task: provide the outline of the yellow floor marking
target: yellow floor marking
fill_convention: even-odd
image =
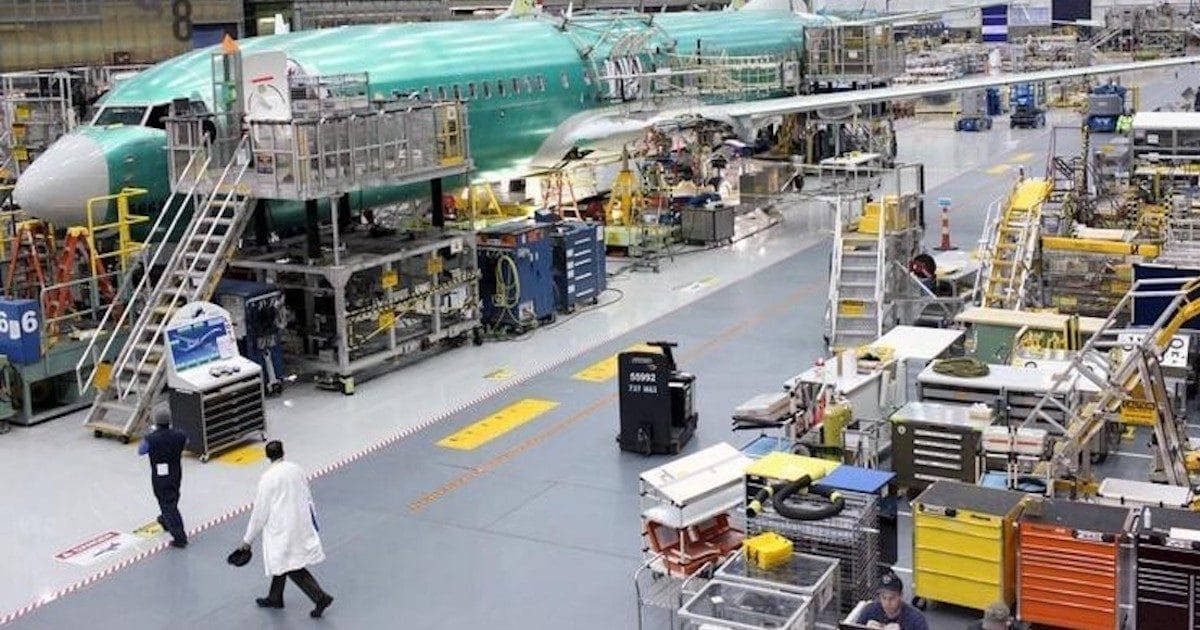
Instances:
[[[409,503],[408,508],[413,513],[421,512],[434,503],[468,485],[471,481],[489,474],[509,462],[616,401],[618,397],[617,392],[610,392],[571,416],[551,426],[487,461],[474,467]],[[685,365],[723,345],[742,332],[783,313],[786,309],[815,292],[811,287],[791,293],[786,298],[749,318],[726,328],[712,338],[698,346],[681,353],[682,361]]]
[[[1035,154],[1030,152],[1026,152],[1015,155],[1010,162],[1017,163],[1023,163],[1028,161],[1035,157]]]
[[[607,382],[618,375],[618,353],[610,356],[587,367],[573,375],[573,379],[597,383]],[[643,344],[637,344],[622,351],[652,351],[656,348]]]
[[[164,532],[163,527],[156,521],[152,521],[134,530],[133,534],[143,538],[153,538]]]
[[[523,399],[484,418],[437,442],[439,446],[461,450],[472,450],[529,422],[558,406],[558,402],[539,399]]]
[[[501,367],[483,376],[486,379],[496,381],[507,380],[513,377],[514,373],[509,367]]]
[[[243,466],[252,464],[265,459],[265,451],[263,445],[259,444],[247,444],[247,445],[228,451],[215,458],[215,460],[226,464],[238,466]]]
[[[990,175],[998,175],[1006,173],[1011,167],[1010,165],[1006,164],[998,164],[986,170],[986,173]]]

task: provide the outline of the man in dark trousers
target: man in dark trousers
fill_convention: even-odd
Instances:
[[[156,519],[172,537],[171,546],[178,548],[187,547],[188,541],[181,514],[178,509],[182,476],[181,456],[186,444],[186,436],[181,432],[171,428],[171,416],[167,410],[161,410],[156,413],[155,421],[156,429],[145,436],[139,447],[138,455],[149,455],[152,487],[160,508],[160,516]]]

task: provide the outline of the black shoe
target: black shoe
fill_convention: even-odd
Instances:
[[[165,530],[166,528],[165,523],[163,518],[160,514],[156,519],[157,524]]]
[[[274,601],[269,598],[256,598],[256,603],[259,607],[268,608],[274,608],[281,609],[285,607],[282,601]]]
[[[188,542],[185,540],[172,540],[169,544],[173,547],[181,549],[188,547]]]
[[[320,618],[328,607],[333,603],[334,599],[333,596],[325,595],[325,598],[319,603],[316,606],[310,613],[310,617],[315,618]]]

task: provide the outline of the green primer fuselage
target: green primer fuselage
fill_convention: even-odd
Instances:
[[[322,75],[368,72],[373,94],[428,94],[437,99],[461,97],[468,104],[471,150],[477,179],[488,181],[490,174],[518,172],[527,165],[549,135],[572,116],[609,105],[600,99],[586,60],[571,35],[550,20],[497,20],[345,27],[246,39],[238,43],[244,53],[281,49],[307,73]],[[673,40],[677,52],[734,55],[769,54],[802,58],[804,26],[812,21],[784,12],[667,13],[641,18],[651,20],[658,34]],[[134,185],[152,190],[142,203],[157,206],[168,194],[164,131],[143,127],[99,127],[87,125],[77,131],[101,143],[106,152],[112,190]],[[213,49],[200,49],[161,63],[121,83],[103,102],[104,107],[153,106],[184,97],[202,100],[212,107],[211,69]],[[366,191],[350,199],[353,206],[368,206],[394,200],[406,191],[394,189]],[[300,213],[297,203],[273,203],[271,214],[276,227],[297,224]],[[611,41],[602,39],[592,55],[603,53]]]

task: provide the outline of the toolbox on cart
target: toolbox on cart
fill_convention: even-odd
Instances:
[[[1029,503],[1018,521],[1018,586],[1019,618],[1024,621],[1072,630],[1107,630],[1121,627],[1124,620],[1122,570],[1129,559],[1122,551],[1122,544],[1130,534],[1135,512],[1131,509],[1071,501],[1038,501]]]
[[[1186,630],[1200,630],[1200,515],[1194,512],[1146,506],[1143,510],[1136,534],[1136,628]]]
[[[923,601],[936,601],[982,610],[994,602],[1002,601],[1011,606],[1015,597],[1016,543],[1014,526],[1026,497],[1023,493],[971,485],[953,481],[936,481],[913,501],[913,590],[919,606]]]

